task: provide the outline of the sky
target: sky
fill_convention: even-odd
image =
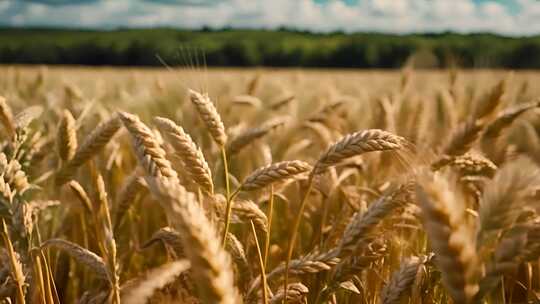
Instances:
[[[403,34],[410,33],[453,31],[462,33],[481,32],[489,32],[514,36],[520,36],[540,34],[540,0],[0,0],[0,26],[27,27],[37,26],[103,29],[126,28],[172,27],[196,29],[205,26],[216,28],[228,27],[239,28],[255,28],[272,29],[284,26],[291,28],[321,32],[327,32],[339,30],[347,32],[379,32]]]

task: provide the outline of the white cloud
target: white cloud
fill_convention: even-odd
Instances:
[[[206,5],[192,5],[194,1],[167,0],[168,4],[161,4],[157,1],[129,0],[96,0],[86,3],[56,6],[41,4],[20,1],[0,0],[0,21],[7,25],[26,26],[119,27],[152,27],[163,26],[197,28],[206,25],[214,27],[228,26],[254,28],[273,28],[284,26],[320,31],[344,30],[349,32],[358,31],[372,31],[397,33],[455,31],[460,32],[472,32],[485,31],[511,35],[523,35],[540,34],[540,1],[532,0],[509,0],[503,5],[501,1],[451,0],[360,0],[353,4],[346,4],[341,0],[328,0],[325,4],[317,3],[312,0],[245,0],[205,1]],[[185,4],[169,4],[175,2]]]

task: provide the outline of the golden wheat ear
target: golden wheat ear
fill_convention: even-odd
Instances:
[[[382,130],[372,129],[349,134],[330,147],[318,160],[313,170],[314,174],[319,174],[323,172],[331,166],[335,165],[348,158],[368,152],[379,151],[397,150],[405,148],[406,142],[404,138]]]
[[[55,181],[57,185],[62,185],[72,179],[77,169],[101,151],[121,127],[121,122],[118,117],[113,117],[108,120],[100,124],[89,134],[78,148],[72,158],[57,172]]]
[[[122,286],[122,295],[121,299],[122,303],[131,304],[145,304],[151,298],[154,293],[169,284],[174,282],[180,274],[184,272],[190,268],[190,263],[185,260],[181,260],[168,263],[151,270],[142,277],[137,279],[137,281],[126,286]]]
[[[260,126],[253,128],[249,129],[246,131],[233,138],[227,146],[227,151],[228,155],[233,155],[239,153],[240,151],[251,143],[261,138],[270,132],[270,131],[283,125],[288,121],[288,117],[276,117],[265,122]]]
[[[382,289],[380,298],[382,304],[399,304],[404,295],[410,290],[417,276],[418,271],[427,260],[427,257],[411,257],[400,264],[400,268],[393,273],[388,283]]]
[[[423,223],[431,245],[436,256],[435,264],[441,272],[443,283],[448,293],[456,303],[471,303],[479,288],[477,280],[478,269],[476,251],[471,230],[465,223],[464,210],[460,210],[456,203],[456,198],[454,193],[446,180],[439,176],[432,177],[422,177],[421,186],[417,186],[416,195],[422,210]]]
[[[44,242],[41,246],[41,248],[54,247],[59,249],[67,253],[74,259],[80,263],[88,267],[101,279],[108,280],[110,275],[106,265],[102,258],[96,254],[74,243],[61,239],[51,239]]]
[[[119,112],[119,117],[131,136],[134,149],[141,165],[144,169],[147,175],[154,177],[161,177],[170,179],[178,183],[178,177],[176,171],[173,170],[170,163],[166,158],[166,154],[160,145],[155,135],[136,115],[125,112]]]
[[[15,135],[16,126],[14,120],[13,114],[11,108],[7,103],[5,98],[1,96],[0,97],[0,121],[7,133],[11,140]]]
[[[227,141],[227,136],[225,132],[225,128],[221,118],[217,110],[214,105],[210,99],[207,94],[202,94],[193,90],[189,90],[188,92],[192,103],[195,107],[201,119],[205,124],[212,137],[219,146],[224,147]]]
[[[71,160],[74,156],[76,152],[77,146],[77,136],[76,131],[75,120],[73,116],[69,110],[63,110],[62,114],[58,128],[57,134],[57,147],[59,156],[62,161],[67,161]]]
[[[141,245],[141,249],[145,249],[151,246],[155,243],[159,241],[163,242],[167,246],[174,251],[174,255],[178,257],[184,257],[184,251],[183,246],[181,242],[181,236],[179,232],[170,227],[163,227],[153,233],[150,239]]]
[[[151,192],[168,214],[171,224],[181,234],[181,240],[186,256],[191,263],[193,278],[200,291],[199,296],[203,303],[228,303],[233,304],[242,302],[240,295],[235,286],[234,274],[230,257],[221,244],[217,229],[211,221],[206,217],[205,212],[196,201],[195,196],[173,180],[159,176],[146,176]]]
[[[189,135],[179,126],[171,120],[161,117],[155,117],[154,121],[169,140],[169,142],[174,148],[175,155],[179,157],[185,165],[185,167],[189,174],[203,190],[210,194],[214,193],[214,187],[212,179],[212,174],[208,164],[202,152]]]
[[[44,110],[42,106],[39,106],[35,105],[37,106],[31,106],[26,108],[20,112],[15,115],[14,120],[17,130],[22,130],[26,128],[36,119],[41,116]]]
[[[308,163],[297,160],[292,161],[285,161],[272,164],[259,168],[250,174],[245,180],[242,185],[242,190],[251,191],[264,188],[276,182],[282,181],[286,179],[293,178],[298,175],[310,171],[311,167]]]
[[[349,256],[355,252],[360,246],[367,245],[366,242],[372,239],[377,229],[385,218],[390,217],[393,213],[402,208],[408,203],[412,201],[411,196],[412,184],[405,184],[387,195],[383,196],[371,204],[367,210],[363,213],[358,212],[353,215],[348,224],[338,245],[338,256],[343,257]]]
[[[512,162],[505,165],[500,168],[491,181],[489,181],[485,187],[479,202],[478,217],[479,225],[477,231],[477,245],[480,247],[485,244],[497,239],[500,232],[510,228],[514,225],[516,220],[526,205],[526,196],[530,194],[535,186],[540,181],[540,173],[537,166],[530,160],[526,158],[519,158]]]
[[[283,301],[295,303],[301,303],[304,297],[309,293],[309,289],[305,285],[301,283],[293,283],[288,285],[287,291],[287,295],[282,287],[270,300],[270,303],[273,304],[282,303]]]

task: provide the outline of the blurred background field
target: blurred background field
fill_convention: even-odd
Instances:
[[[389,93],[398,89],[406,74],[410,75],[410,94],[436,93],[448,85],[453,74],[458,75],[460,85],[466,88],[484,88],[505,77],[511,77],[514,84],[509,90],[526,90],[533,96],[538,92],[540,73],[534,70],[515,71],[498,69],[483,69],[415,70],[408,68],[393,70],[378,69],[364,70],[338,69],[265,68],[236,68],[174,67],[167,69],[163,67],[148,67],[144,68],[128,67],[98,67],[23,65],[13,66],[5,65],[0,67],[4,80],[1,86],[13,89],[17,82],[27,84],[42,81],[45,89],[50,88],[61,91],[63,87],[74,85],[88,98],[94,98],[110,88],[129,88],[133,93],[149,91],[160,87],[175,91],[182,91],[189,87],[209,88],[212,95],[237,95],[247,90],[246,85],[256,77],[261,79],[261,86],[258,90],[263,100],[270,98],[283,92],[292,91],[299,96],[310,95],[315,96],[320,92],[334,89],[344,94],[351,94],[359,98]]]

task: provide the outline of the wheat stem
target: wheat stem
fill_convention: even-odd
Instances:
[[[274,188],[272,184],[270,186],[270,192],[267,215],[267,227],[268,225],[266,236],[265,244],[264,265],[266,269],[267,264],[269,251],[271,232],[272,219],[273,215],[274,195]]]
[[[25,297],[23,288],[24,284],[24,275],[22,271],[22,266],[16,255],[12,242],[10,238],[7,226],[4,220],[2,218],[2,224],[3,228],[2,232],[2,236],[4,240],[4,244],[8,252],[10,262],[10,266],[13,280],[14,280],[16,285],[16,289],[17,303],[25,304]]]
[[[252,231],[255,241],[260,267],[261,276],[263,284],[263,300],[264,304],[268,304],[268,293],[267,295],[268,290],[266,276],[264,263],[262,254],[257,235],[254,222],[250,221]]]
[[[294,246],[296,241],[300,224],[305,206],[307,202],[307,198],[313,186],[313,180],[314,176],[313,171],[309,176],[307,188],[303,195],[297,215],[294,222],[291,237],[289,240],[287,254],[285,264],[285,269],[284,290],[284,294],[287,294],[288,282],[290,261],[294,250]],[[287,299],[285,298],[285,304],[287,303]]]
[[[225,180],[226,190],[226,207],[225,222],[225,226],[223,234],[223,247],[225,247],[226,243],[226,237],[229,229],[230,223],[230,218],[232,206],[232,197],[230,191],[229,175],[227,157],[225,147],[221,147],[221,153],[224,169]],[[237,192],[236,190],[235,193]]]

